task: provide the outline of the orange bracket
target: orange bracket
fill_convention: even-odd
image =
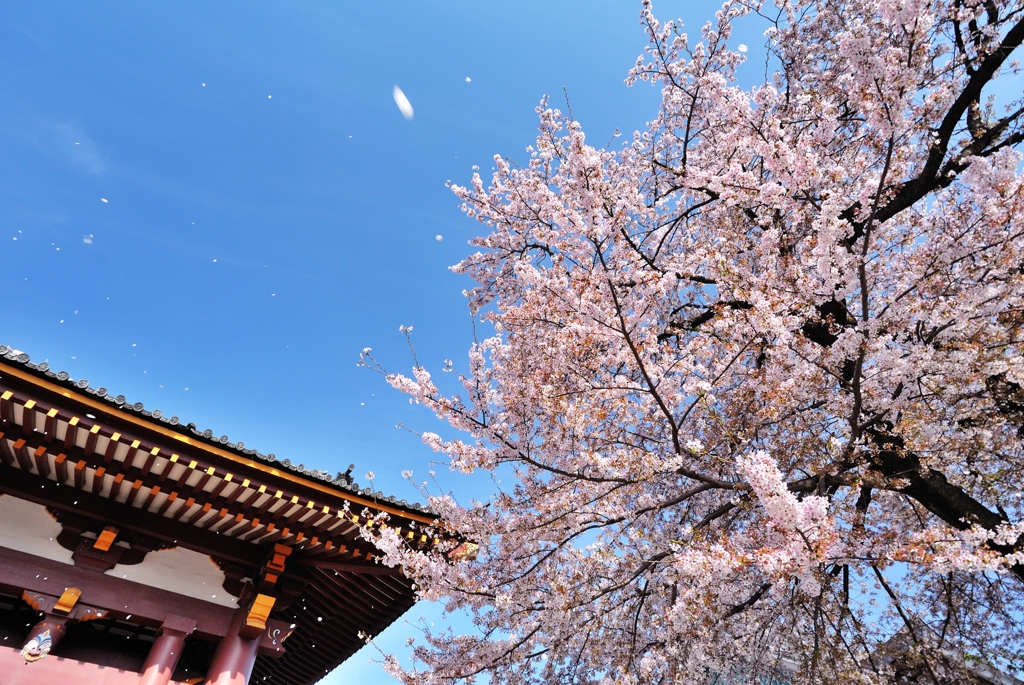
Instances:
[[[55,604],[54,610],[69,614],[81,596],[82,592],[80,589],[73,587],[67,587]]]
[[[107,526],[98,536],[93,546],[97,550],[104,552],[108,551],[114,542],[119,532],[117,528],[113,526]]]
[[[242,637],[249,638],[256,637],[266,629],[267,621],[276,601],[274,597],[258,593],[245,619],[245,624],[239,632]]]

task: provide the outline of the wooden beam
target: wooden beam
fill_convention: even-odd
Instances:
[[[14,444],[12,448],[21,469],[26,472],[31,473],[32,469],[31,458],[30,458],[26,448],[27,443],[23,438],[19,438]]]
[[[9,441],[4,432],[0,432],[0,459],[5,465],[9,466],[13,464],[15,460],[15,457],[9,443]]]
[[[194,472],[198,464],[197,460],[190,460],[182,459],[177,462],[183,465],[184,469],[181,475],[178,477],[175,488],[179,490],[185,487],[186,483],[190,478]]]
[[[227,634],[234,609],[82,568],[68,565],[10,549],[0,547],[0,584],[7,592],[26,590],[60,597],[69,586],[80,590],[90,605],[109,610],[119,617],[131,615],[133,622],[158,628],[167,614],[181,615],[197,621],[197,633],[210,640]]]
[[[203,492],[206,484],[207,484],[215,472],[215,468],[211,466],[205,469],[197,469],[202,474],[196,484],[192,487],[195,492]]]
[[[203,522],[202,527],[209,529],[215,524],[219,525],[224,521],[230,521],[231,519],[226,516],[228,511],[226,507],[223,507],[218,510],[216,515]]]
[[[37,473],[44,477],[48,477],[50,474],[50,466],[46,448],[47,447],[41,446],[34,450],[33,457]]]
[[[240,511],[234,517],[226,516],[220,519],[218,523],[210,528],[211,532],[215,532],[227,534],[239,524],[243,522],[246,519]],[[223,511],[227,511],[225,508]]]
[[[136,439],[131,442],[123,460],[124,467],[126,470],[132,468],[136,456],[140,450],[141,445],[141,441]]]
[[[235,489],[227,499],[227,502],[229,506],[235,503],[244,492],[246,495],[245,499],[239,501],[239,505],[244,506],[250,499],[258,494],[258,490],[255,488],[250,488],[250,479],[243,479],[242,483]]]
[[[142,484],[142,480],[136,479],[133,483],[130,490],[129,494],[125,502],[126,506],[133,506],[135,500],[139,493],[141,489]]]
[[[39,486],[51,481],[9,466],[0,466],[0,491],[50,507],[89,517],[107,525],[116,525],[122,529],[150,536],[168,544],[174,544],[249,567],[257,568],[262,564],[265,552],[256,546],[181,523],[143,510],[133,509],[130,517],[126,517],[124,506],[88,492],[71,488],[43,488]]]
[[[86,440],[84,451],[86,456],[91,456],[95,451],[101,428],[99,424],[94,424],[89,431]]]
[[[87,465],[86,460],[81,460],[76,462],[74,470],[74,487],[80,490],[84,489],[85,479],[85,469]]]
[[[116,501],[120,493],[120,489],[124,480],[124,473],[117,473],[114,477],[110,492],[107,498],[113,501]]]
[[[400,567],[389,567],[378,564],[320,561],[313,559],[300,558],[296,560],[301,565],[310,568],[351,573],[363,575],[384,576],[395,576],[404,577]]]
[[[160,448],[156,447],[152,447],[147,456],[141,471],[141,477],[145,478],[149,475],[159,456],[160,452]]]
[[[110,465],[115,459],[117,450],[120,444],[121,433],[114,432],[108,440],[103,460],[103,465],[106,466]]]
[[[68,421],[67,429],[65,433],[64,444],[66,450],[70,450],[77,445],[76,441],[79,421],[79,417],[75,416]]]
[[[103,481],[106,469],[101,466],[94,470],[90,488],[90,492],[98,495],[102,492],[103,486]]]
[[[154,485],[150,490],[150,492],[145,501],[141,509],[148,511],[157,496],[160,494],[161,490],[158,485]]]
[[[6,423],[15,424],[15,420],[12,399],[14,395],[13,391],[8,390],[0,394],[0,421]]]
[[[216,485],[210,494],[211,499],[217,499],[226,488],[226,487],[232,483],[233,477],[232,473],[226,473],[221,479],[217,486]]]
[[[66,484],[68,479],[67,462],[67,455],[63,453],[59,453],[55,459],[56,474],[58,482],[62,484]]]
[[[172,453],[172,454],[167,463],[161,471],[158,480],[159,484],[162,486],[175,466],[179,463],[180,455]]]
[[[46,414],[46,418],[44,424],[44,430],[43,439],[47,442],[51,442],[56,436],[56,421],[58,414],[58,410],[55,408],[51,408]]]
[[[176,491],[171,491],[168,495],[167,499],[163,503],[157,513],[157,515],[163,517],[164,515],[177,499],[178,496]]]
[[[34,399],[29,399],[23,406],[22,425],[26,432],[37,432],[36,412],[35,409],[36,403]]]
[[[249,531],[247,531],[242,535],[237,538],[240,540],[246,540],[254,534],[260,531],[260,519],[257,517],[252,520],[252,525]],[[275,524],[271,522],[264,524],[263,528],[264,534],[267,532],[272,532],[275,528]]]
[[[194,497],[188,497],[175,511],[170,517],[176,521],[180,520],[185,513],[189,511],[195,502]],[[187,525],[187,521],[186,522],[181,522]]]

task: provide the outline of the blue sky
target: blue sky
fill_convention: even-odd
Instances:
[[[260,449],[317,468],[376,472],[375,486],[401,498],[420,499],[399,473],[406,468],[425,478],[434,454],[396,423],[438,432],[438,423],[355,362],[368,345],[389,368],[407,370],[412,360],[397,327],[412,324],[421,362],[439,371],[443,359],[464,360],[473,328],[461,291],[470,284],[446,269],[465,255],[479,225],[461,215],[445,181],[468,183],[473,163],[488,171],[495,152],[523,160],[537,130],[534,108],[544,93],[564,109],[563,86],[591,141],[602,146],[616,130],[631,131],[656,114],[658,91],[648,86],[626,89],[622,80],[645,44],[637,2],[528,2],[5,3],[0,42],[0,282],[5,298],[0,341],[114,392]],[[363,651],[323,682],[392,682]],[[703,1],[655,3],[661,18],[684,16],[692,36],[717,6]],[[380,639],[384,649],[399,649],[413,629],[400,622]],[[483,486],[441,474],[443,484],[465,499]],[[406,121],[391,97],[399,84],[416,110]],[[438,607],[421,606],[406,615],[440,622]],[[755,32],[737,42],[761,43]]]

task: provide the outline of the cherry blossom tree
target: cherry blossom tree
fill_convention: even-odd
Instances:
[[[473,345],[459,395],[443,392],[423,366],[386,379],[462,433],[462,440],[422,435],[457,471],[491,470],[503,479],[490,501],[458,503],[451,495],[430,497],[445,530],[475,544],[441,546],[447,553],[419,553],[386,527],[367,530],[417,582],[421,595],[472,615],[477,631],[469,635],[425,629],[411,664],[389,656],[387,669],[406,683],[643,683],[709,682],[719,675],[783,673],[791,682],[958,682],[991,667],[1020,672],[1024,663],[1024,357],[1024,180],[1021,173],[1024,109],[1011,84],[1024,31],[1023,0],[791,0],[776,6],[729,0],[695,39],[643,6],[641,21],[651,42],[627,78],[661,85],[661,107],[647,128],[615,148],[588,146],[580,124],[542,102],[539,136],[524,166],[496,156],[493,178],[453,187],[467,214],[486,226],[475,253],[453,268],[476,281],[468,301],[495,333]],[[740,20],[766,23],[769,79],[751,90],[736,85],[744,54],[730,46],[731,31]],[[362,362],[386,373],[367,351]]]

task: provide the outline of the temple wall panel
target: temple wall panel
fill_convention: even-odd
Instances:
[[[140,564],[132,565],[117,565],[105,574],[231,608],[239,607],[236,598],[231,596],[223,587],[225,575],[208,556],[180,547],[171,549],[150,552]]]
[[[138,672],[107,667],[67,658],[52,656],[30,664],[23,659],[19,650],[0,646],[0,685],[137,685],[141,676]],[[184,685],[176,681],[171,681],[171,685]]]
[[[45,507],[10,495],[0,496],[0,547],[4,547],[65,564],[73,565],[72,552],[60,546],[56,539],[61,530],[61,525],[47,512]]]

